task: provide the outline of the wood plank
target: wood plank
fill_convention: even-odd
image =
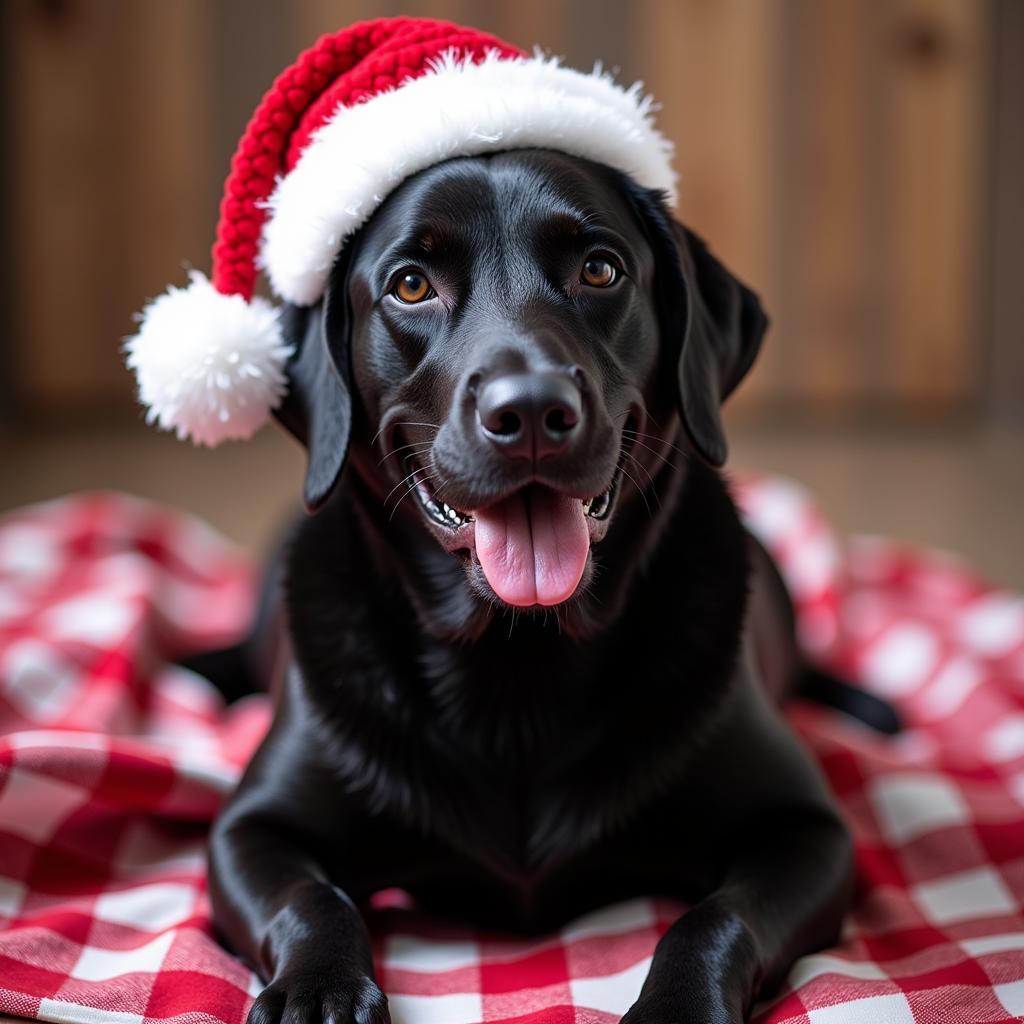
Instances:
[[[387,4],[377,0],[357,0],[340,10],[336,0],[296,0],[288,6],[292,25],[290,35],[297,51],[310,44],[320,35],[364,19],[402,15],[439,18],[470,25],[496,34],[530,50],[537,43],[557,53],[567,52],[564,45],[572,42],[573,35],[564,8],[541,0],[523,0],[510,4],[497,0],[404,0],[396,4]]]
[[[789,6],[790,56],[785,103],[787,149],[779,154],[785,177],[782,208],[786,222],[775,237],[775,256],[783,278],[786,377],[772,381],[775,401],[800,401],[821,417],[847,413],[862,395],[867,363],[865,345],[871,304],[869,271],[869,84],[872,66],[863,0],[802,0]]]
[[[662,104],[659,123],[677,143],[682,218],[705,235],[728,266],[762,293],[775,326],[739,405],[857,416],[879,409],[964,410],[981,401],[980,274],[988,164],[986,118],[994,4],[965,0],[641,0],[633,4],[482,0],[410,0],[388,9],[378,0],[357,0],[340,10],[335,0],[298,0],[280,9],[269,0],[223,0],[230,7],[254,5],[263,40],[252,54],[222,36],[205,0],[165,3],[106,0],[68,5],[13,4],[4,13],[12,32],[9,181],[14,202],[9,217],[16,378],[23,403],[48,410],[128,400],[129,382],[116,350],[142,300],[177,278],[184,258],[205,269],[221,182],[243,117],[287,59],[325,30],[385,11],[430,14],[475,23],[528,47],[537,41],[581,67],[598,57],[622,66],[622,80],[640,76]],[[217,86],[226,77],[247,82],[227,104]]]
[[[681,220],[708,239],[713,249],[732,271],[761,293],[767,307],[778,317],[780,284],[775,257],[775,201],[778,183],[773,141],[778,95],[778,36],[781,5],[777,0],[726,0],[710,3],[699,0],[642,0],[632,6],[635,59],[641,56],[645,83],[661,105],[658,124],[676,145],[676,166],[680,176],[678,213]],[[750,399],[771,388],[785,360],[776,332],[757,369],[739,397]]]
[[[132,328],[131,316],[148,296],[160,293],[187,256],[201,257],[208,243],[209,225],[200,187],[207,144],[202,122],[202,0],[179,0],[174,4],[137,4],[129,0],[112,0],[101,4],[74,4],[49,10],[43,5],[17,4],[14,11],[14,81],[20,84],[12,115],[11,178],[18,201],[12,215],[12,235],[20,258],[15,264],[15,336],[18,341],[17,400],[38,414],[104,404],[119,399],[127,405],[133,385],[122,364],[119,345]]]
[[[910,402],[920,410],[967,410],[978,399],[981,345],[979,311],[982,204],[988,173],[986,156],[991,5],[968,0],[894,0],[881,6],[879,47],[885,47],[885,107],[880,113],[885,159],[881,198],[884,206],[878,252],[885,269],[885,356],[872,391],[894,403]]]
[[[133,331],[133,314],[147,298],[163,293],[169,283],[185,285],[185,263],[207,272],[220,191],[211,159],[208,82],[212,65],[203,0],[177,0],[173,3],[141,3],[119,0],[120,10],[107,44],[117,57],[107,60],[103,84],[106,101],[119,115],[109,121],[107,148],[111,165],[96,190],[106,189],[104,244],[118,263],[117,275],[106,283],[98,344],[102,356],[117,355],[120,339]],[[130,376],[119,372],[109,383],[121,393],[127,376],[129,389],[133,386]],[[111,368],[115,363],[105,357],[103,365]]]
[[[98,332],[102,276],[107,271],[95,257],[97,240],[102,237],[103,209],[94,199],[95,184],[101,176],[106,154],[94,133],[102,108],[100,80],[102,42],[113,12],[97,5],[74,9],[72,16],[46,15],[42,6],[20,3],[8,9],[14,44],[9,47],[13,88],[10,113],[11,146],[8,152],[11,191],[19,200],[11,208],[12,247],[20,256],[11,265],[16,386],[14,400],[22,407],[44,401],[56,403],[88,396],[102,380],[93,359],[92,342]]]
[[[1024,424],[1024,290],[1021,286],[1021,271],[1024,266],[1024,172],[1024,120],[1020,101],[1024,94],[1024,63],[1020,58],[1024,51],[1024,5],[1017,0],[1000,0],[998,7],[996,64],[998,69],[995,111],[995,154],[994,193],[992,205],[994,232],[991,261],[992,344],[993,348],[988,377],[992,419],[1009,423]]]

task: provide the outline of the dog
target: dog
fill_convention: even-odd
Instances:
[[[267,656],[274,594],[283,593],[287,669],[276,684],[274,723],[210,836],[210,886],[220,936],[266,980],[248,1024],[383,1024],[391,1019],[374,971],[362,908],[381,888],[402,887],[428,912],[489,927],[538,934],[613,900],[655,894],[680,898],[690,906],[657,945],[648,977],[622,1024],[740,1023],[800,956],[834,942],[853,889],[852,841],[817,768],[776,711],[803,674],[786,593],[769,558],[745,530],[720,471],[727,453],[719,407],[751,367],[768,324],[758,299],[717,260],[699,237],[672,219],[660,196],[603,164],[546,150],[525,149],[443,161],[403,182],[340,253],[321,303],[287,309],[289,393],[277,417],[309,452],[303,495],[309,511],[286,544],[279,588],[273,571],[253,649]]]

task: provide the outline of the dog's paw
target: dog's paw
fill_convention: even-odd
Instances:
[[[248,1015],[247,1024],[391,1024],[386,996],[370,977],[330,979],[327,972],[311,974],[304,976],[284,975],[274,980],[256,999]]]
[[[706,999],[697,995],[682,1007],[671,1005],[667,1002],[654,999],[640,999],[621,1019],[620,1024],[743,1024],[744,1020],[743,1014],[731,1011],[722,1006],[720,1000]]]

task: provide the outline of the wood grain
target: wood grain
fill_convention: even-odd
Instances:
[[[994,4],[980,0],[639,0],[629,5],[606,1],[408,0],[387,7],[378,0],[295,0],[284,7],[271,0],[140,2],[136,0],[69,0],[60,6],[19,2],[5,11],[16,94],[9,97],[10,238],[14,333],[11,377],[23,407],[46,413],[131,407],[131,380],[121,367],[118,347],[142,301],[181,277],[183,259],[206,269],[219,192],[232,148],[249,112],[282,65],[326,30],[383,13],[429,14],[476,24],[529,48],[536,42],[583,68],[600,56],[628,82],[641,77],[660,102],[659,123],[676,144],[681,217],[705,237],[727,265],[762,294],[774,325],[756,371],[737,399],[751,415],[802,413],[809,420],[964,414],[983,402],[985,284],[978,270],[990,236],[985,217],[991,159],[988,121]],[[243,15],[251,20],[247,44],[241,47],[235,26]]]
[[[178,0],[173,4],[139,4],[129,0],[107,0],[103,3],[70,3],[57,7],[20,3],[10,13],[18,44],[12,48],[17,92],[13,99],[9,176],[17,199],[10,222],[17,260],[13,261],[17,381],[16,398],[40,413],[131,401],[131,382],[121,363],[119,345],[132,328],[131,316],[147,296],[159,294],[187,256],[202,257],[210,238],[209,211],[202,202],[206,154],[202,76],[210,58],[203,50],[203,0]]]
[[[644,0],[632,6],[635,44],[643,61],[645,83],[661,105],[657,122],[675,144],[679,184],[678,217],[706,238],[725,264],[760,293],[769,308],[778,310],[781,282],[774,254],[777,236],[775,217],[778,167],[773,141],[778,103],[778,39],[781,5],[777,0],[729,0],[712,3],[705,0]],[[780,379],[785,361],[781,346],[766,349],[757,374],[744,389],[744,397],[767,391]]]
[[[819,416],[850,408],[864,392],[870,376],[869,344],[872,316],[870,257],[871,151],[868,96],[873,61],[863,0],[829,0],[799,4],[799,17],[791,22],[793,65],[790,69],[786,99],[792,147],[784,156],[786,223],[775,240],[775,255],[784,275],[784,337],[772,339],[787,347],[786,378],[775,382],[780,397],[810,402]]]
[[[882,235],[878,251],[885,265],[886,361],[875,387],[881,397],[913,403],[923,409],[964,407],[977,397],[979,377],[979,262],[982,254],[980,226],[985,192],[989,54],[991,6],[971,0],[894,0],[881,6],[880,43],[885,49],[883,68],[886,102],[879,114],[886,173],[880,191]]]

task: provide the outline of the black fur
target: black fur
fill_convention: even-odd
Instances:
[[[664,937],[628,1024],[740,1021],[798,957],[835,938],[851,887],[851,844],[816,768],[781,721],[758,679],[779,697],[800,674],[784,597],[773,584],[758,586],[766,558],[745,533],[718,468],[726,456],[718,407],[753,362],[766,322],[755,296],[732,277],[694,235],[672,222],[659,199],[608,168],[552,153],[525,151],[449,162],[413,177],[389,198],[339,260],[322,306],[290,312],[289,328],[300,347],[281,421],[310,449],[305,501],[316,513],[299,525],[285,561],[285,608],[294,661],[278,690],[274,725],[212,834],[211,886],[216,922],[225,940],[269,982],[250,1014],[250,1024],[388,1021],[360,912],[374,890],[399,885],[436,913],[505,929],[541,932],[611,900],[642,894],[676,895],[694,906]],[[610,519],[598,529],[584,578],[573,598],[549,610],[508,608],[492,593],[474,556],[429,519],[414,494],[403,499],[404,445],[429,467],[439,497],[470,511],[520,487],[553,487],[583,499],[619,478]],[[580,379],[586,420],[566,452],[542,465],[504,459],[480,433],[474,413],[475,383],[505,371],[566,366]],[[401,308],[387,293],[393,273],[406,264],[419,266],[438,287],[439,300],[424,309]],[[618,255],[625,275],[614,287],[593,294],[577,285],[580,263],[594,248]]]

